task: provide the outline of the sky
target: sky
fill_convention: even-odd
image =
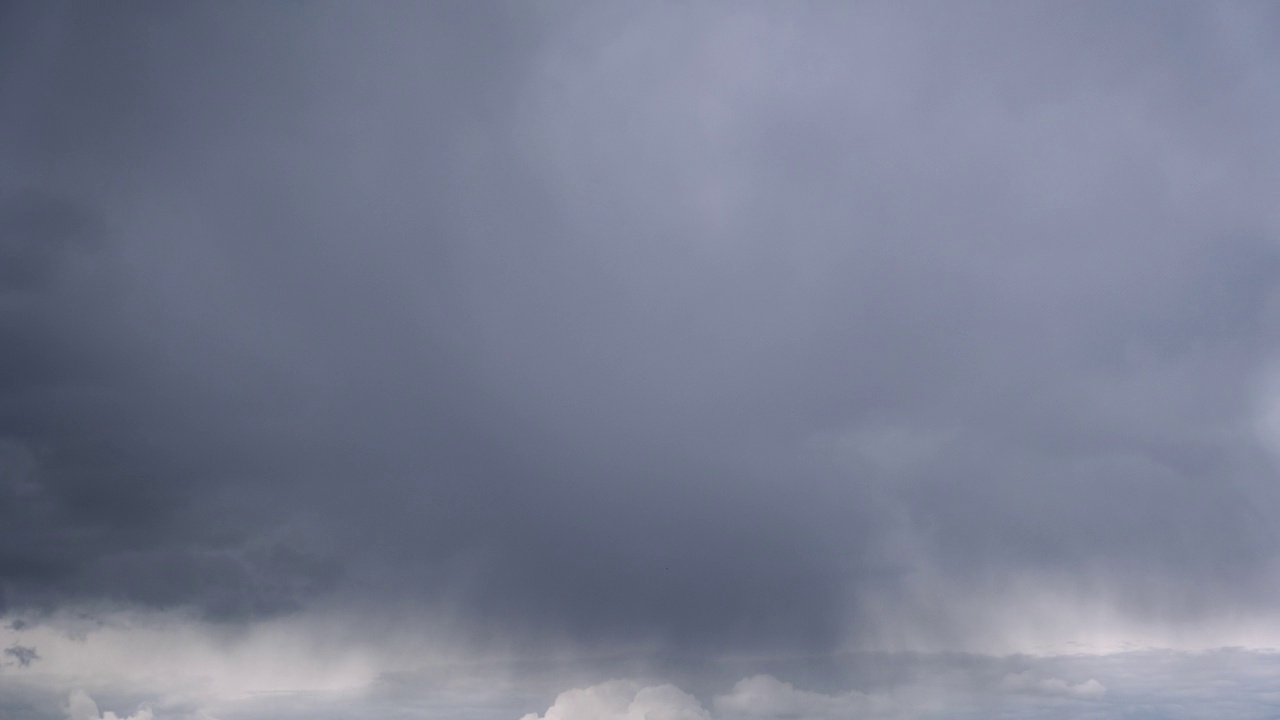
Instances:
[[[1277,718],[1280,704],[1280,150],[1280,9],[1263,2],[413,2],[137,2],[0,3],[0,552],[0,718],[7,720],[435,720],[702,720],[878,718]]]

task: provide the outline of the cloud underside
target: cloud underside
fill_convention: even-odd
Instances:
[[[33,621],[68,608],[183,609],[231,626],[319,607],[343,608],[355,622],[428,607],[485,641],[516,648],[658,646],[677,652],[826,652],[847,643],[968,647],[1024,611],[1012,601],[1064,593],[1059,618],[1099,605],[1117,621],[1173,627],[1261,615],[1274,605],[1277,281],[1274,12],[1238,6],[1017,6],[986,14],[942,4],[859,6],[732,4],[639,7],[490,5],[11,5],[0,17],[0,333],[0,613]],[[681,719],[746,713],[733,694],[705,707],[671,689],[644,688],[608,707],[619,719],[654,701]],[[769,692],[803,715],[874,700],[783,691],[756,678],[733,692]],[[1089,679],[1026,678],[1024,688],[1091,703]]]

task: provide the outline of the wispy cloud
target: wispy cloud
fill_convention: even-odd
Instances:
[[[15,663],[21,667],[29,667],[35,661],[41,659],[35,647],[24,646],[15,643],[15,644],[4,649],[4,655],[12,658]]]

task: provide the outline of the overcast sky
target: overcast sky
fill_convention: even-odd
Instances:
[[[749,717],[1121,717],[1263,717],[1280,703],[1264,682],[1280,633],[1280,101],[1280,11],[1268,3],[547,2],[17,2],[0,5],[0,633],[0,710],[22,720],[331,717],[482,718],[734,720]]]

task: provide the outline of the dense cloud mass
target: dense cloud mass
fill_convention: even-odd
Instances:
[[[819,656],[850,645],[967,647],[1027,621],[1029,604],[1170,628],[1264,616],[1276,601],[1276,452],[1280,445],[1280,248],[1278,244],[1280,15],[1266,6],[1149,3],[961,4],[221,3],[8,3],[0,11],[0,569],[0,614],[30,623],[71,613],[186,612],[230,629],[320,608],[358,626],[384,618],[444,618],[474,641],[524,651],[646,647],[671,667],[729,653]],[[547,710],[547,720],[576,718],[575,703],[606,703],[592,717],[639,717],[636,703],[664,703],[670,718],[744,717],[776,700],[789,716],[836,716],[870,697],[816,694],[755,674],[709,705],[672,687],[611,686]],[[1096,680],[1010,674],[1007,687],[1091,703],[1107,689]]]

